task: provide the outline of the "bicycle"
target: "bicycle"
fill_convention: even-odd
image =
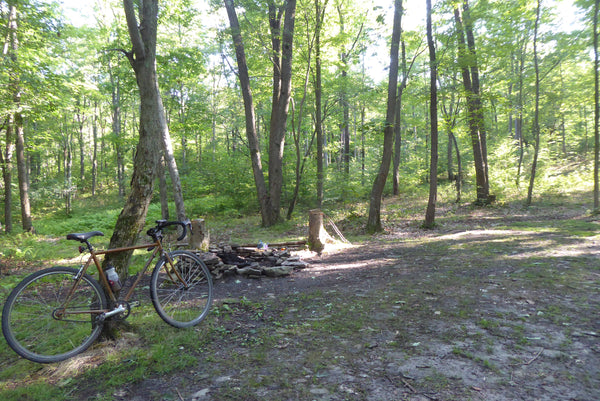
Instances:
[[[129,301],[136,287],[154,259],[159,256],[150,278],[150,296],[156,312],[167,323],[178,328],[194,327],[206,317],[212,304],[213,288],[211,274],[202,260],[193,253],[182,250],[167,252],[163,247],[163,229],[175,225],[183,229],[178,241],[185,237],[188,223],[175,221],[157,220],[155,225],[146,232],[152,239],[153,243],[96,251],[90,242],[91,238],[105,235],[99,231],[67,234],[67,239],[80,242],[79,253],[89,252],[89,256],[79,269],[68,267],[54,267],[43,269],[28,276],[17,285],[8,296],[2,311],[2,332],[9,346],[20,356],[38,363],[54,363],[70,358],[84,351],[96,341],[102,331],[104,323],[108,318],[127,319],[135,303]],[[152,253],[123,299],[117,299],[120,282],[110,279],[100,265],[99,256],[145,248]],[[88,269],[93,263],[97,268],[99,281],[92,277]]]

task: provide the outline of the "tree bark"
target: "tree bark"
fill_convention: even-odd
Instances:
[[[401,129],[402,129],[401,119],[402,115],[402,96],[405,85],[406,85],[407,77],[406,50],[404,41],[401,42],[402,66],[402,80],[398,87],[398,94],[396,106],[395,126],[394,133],[395,137],[394,142],[393,176],[393,195],[398,196],[400,192],[400,174],[399,170],[400,166],[402,137]]]
[[[229,18],[232,38],[235,49],[238,68],[238,78],[240,83],[244,105],[245,114],[246,132],[252,165],[255,184],[262,217],[262,223],[264,226],[268,225],[267,213],[271,208],[271,204],[265,181],[261,158],[260,145],[256,125],[256,120],[249,75],[244,46],[237,14],[232,0],[224,0],[224,4]]]
[[[283,6],[277,7],[273,3],[269,5],[269,19],[272,47],[273,77],[272,108],[271,115],[269,145],[269,185],[268,192],[265,182],[261,159],[259,142],[245,51],[236,11],[232,0],[223,0],[229,19],[238,67],[238,74],[244,103],[246,122],[246,130],[261,213],[263,226],[271,226],[281,221],[280,207],[283,182],[283,156],[287,119],[291,94],[293,39],[295,18],[296,0],[286,0]],[[284,21],[282,30],[281,25],[282,17]]]
[[[4,187],[4,202],[5,232],[8,233],[12,232],[13,225],[12,212],[12,179],[13,155],[15,150],[14,119],[14,114],[11,112],[7,118],[6,131],[6,142],[4,152],[2,159],[2,167]],[[16,51],[15,47],[17,42],[17,5],[10,3],[7,21],[7,39],[3,48],[3,56],[8,56],[8,60],[13,64],[13,68],[10,74],[11,86],[15,87],[13,83],[17,80]]]
[[[324,146],[323,129],[322,106],[322,78],[321,55],[321,32],[324,15],[328,0],[325,0],[325,4],[321,8],[320,0],[315,0],[316,27],[315,28],[315,84],[315,126],[317,142],[317,153],[316,157],[317,167],[317,203],[319,210],[322,206],[324,191]]]
[[[283,183],[283,158],[286,129],[291,93],[293,38],[295,22],[296,0],[287,0],[283,6],[278,8],[273,5],[269,5],[269,18],[270,22],[273,56],[273,98],[270,129],[269,152],[269,195],[271,203],[271,209],[267,211],[267,227],[277,223],[281,220],[280,206]],[[285,13],[282,30],[281,25],[282,13]]]
[[[170,134],[166,123],[163,131],[162,140],[162,145],[164,152],[164,162],[168,169],[172,184],[173,196],[176,211],[177,221],[186,221],[186,216],[184,202],[179,173],[173,150]]]
[[[111,248],[133,245],[144,225],[148,207],[153,195],[153,185],[160,153],[162,139],[167,128],[165,114],[158,85],[156,66],[156,49],[158,0],[146,0],[141,4],[139,9],[140,17],[138,22],[132,0],[123,0],[126,19],[133,50],[126,53],[136,77],[139,90],[140,102],[140,114],[139,139],[134,159],[134,167],[131,182],[131,191],[119,216],[109,246]],[[116,267],[121,277],[126,277],[128,273],[128,264],[132,252],[123,252],[118,254],[108,255],[104,261],[105,265],[110,262]]]
[[[32,222],[31,210],[29,192],[29,176],[27,170],[27,162],[25,150],[25,138],[23,126],[23,118],[20,112],[16,112],[14,120],[15,121],[16,139],[16,147],[17,169],[19,186],[21,213],[22,227],[25,232],[33,232],[34,228]]]
[[[384,130],[383,156],[379,171],[374,181],[371,193],[370,200],[369,214],[366,228],[368,232],[372,233],[382,231],[381,216],[381,205],[383,192],[389,171],[392,157],[394,134],[394,126],[396,106],[396,98],[398,75],[399,53],[399,46],[401,34],[401,22],[403,11],[402,0],[395,0],[395,7],[393,28],[390,55],[390,64],[388,85],[386,118]]]
[[[437,65],[435,49],[435,44],[433,38],[433,34],[431,12],[431,0],[426,0],[427,14],[427,38],[429,50],[430,70],[430,110],[431,132],[431,145],[430,168],[429,180],[430,184],[429,197],[424,226],[431,229],[435,224],[435,214],[437,198],[437,176],[438,154],[438,132],[437,109]]]
[[[13,156],[15,145],[13,130],[13,116],[8,116],[6,130],[6,143],[1,162],[2,166],[4,193],[4,229],[6,233],[11,233],[13,228],[12,207],[12,190],[11,192],[12,182]]]
[[[539,73],[539,66],[537,48],[538,30],[540,15],[541,1],[537,0],[536,15],[533,44],[534,58],[535,82],[535,106],[533,127],[534,141],[534,156],[531,169],[531,173],[526,205],[530,206],[532,202],[533,190],[535,179],[538,158],[539,154],[540,140],[539,115],[540,80]]]
[[[92,186],[91,188],[92,196],[95,196],[96,192],[97,181],[98,171],[98,105],[96,100],[94,107],[94,117],[92,129],[93,137],[93,141],[92,170],[91,174],[92,182]]]
[[[111,96],[112,118],[112,129],[114,137],[117,160],[117,180],[119,197],[124,197],[125,194],[124,181],[123,155],[121,143],[121,115],[120,92],[120,82],[113,72],[110,62],[108,64],[110,83],[111,81]]]
[[[600,10],[600,0],[595,0],[594,7],[593,34],[594,56],[594,141],[594,192],[593,196],[594,202],[594,212],[596,213],[600,212],[600,182],[599,178],[600,160],[600,65],[598,45],[598,17]]]
[[[458,61],[462,71],[463,81],[467,99],[467,116],[474,155],[476,181],[477,203],[482,204],[490,203],[489,185],[487,161],[487,149],[483,110],[480,90],[478,66],[476,59],[474,36],[470,19],[468,1],[463,0],[462,12],[457,6],[454,11],[457,30],[459,52]]]

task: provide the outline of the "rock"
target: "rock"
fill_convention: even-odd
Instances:
[[[243,268],[237,268],[237,273],[242,275],[249,276],[260,276],[262,272],[260,271],[262,270],[251,267],[245,267]]]
[[[206,388],[199,391],[198,391],[192,395],[192,400],[195,401],[199,401],[206,398],[210,390],[209,388]]]
[[[206,252],[198,255],[203,262],[208,266],[218,265],[221,261],[216,254],[217,253],[210,252]]]
[[[290,259],[287,260],[282,262],[281,265],[284,266],[290,266],[294,268],[302,269],[307,268],[309,267],[309,263],[298,260],[294,261]]]
[[[267,276],[272,277],[282,277],[290,275],[293,270],[294,270],[294,266],[275,266],[273,267],[266,267],[262,269],[263,273]]]

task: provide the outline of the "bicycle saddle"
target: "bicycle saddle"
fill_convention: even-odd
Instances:
[[[66,238],[68,240],[76,240],[82,243],[95,236],[104,236],[104,234],[100,231],[91,231],[93,232],[79,233],[72,233],[67,235]]]

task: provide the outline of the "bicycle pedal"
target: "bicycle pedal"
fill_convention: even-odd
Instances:
[[[131,308],[139,307],[140,305],[140,301],[133,301],[129,303]]]

